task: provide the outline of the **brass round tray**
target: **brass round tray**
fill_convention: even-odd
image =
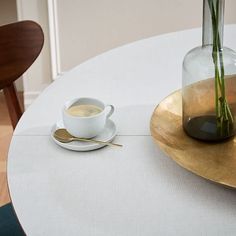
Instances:
[[[218,143],[207,143],[195,140],[186,135],[182,127],[182,105],[181,90],[180,90],[173,93],[163,100],[155,109],[152,116],[150,126],[152,136],[154,139],[156,144],[169,156],[182,167],[204,178],[230,187],[236,188],[236,138],[232,138],[224,142]]]

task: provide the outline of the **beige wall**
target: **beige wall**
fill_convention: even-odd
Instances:
[[[47,4],[47,0],[17,0],[17,4],[18,20],[32,20],[38,22],[41,26],[44,32],[44,39],[45,39],[43,48],[41,53],[33,64],[26,72],[23,77],[24,83],[24,89],[25,107],[28,107],[36,97],[40,94],[43,89],[49,85],[52,81],[51,71],[50,54],[50,49],[48,31],[48,17]]]
[[[59,33],[61,61],[61,67],[62,71],[67,70],[96,55],[113,48],[141,39],[164,33],[192,28],[201,26],[202,20],[202,0],[98,0],[66,0],[57,0],[58,10]],[[225,23],[236,23],[236,0],[226,0],[226,6]]]
[[[16,0],[0,0],[0,25],[8,24],[13,22],[17,21],[17,15]],[[16,81],[16,85],[18,90],[23,91],[23,84],[22,79],[20,79]]]
[[[0,25],[8,24],[9,23],[14,22],[18,19],[17,18],[16,1],[14,0],[0,0]]]

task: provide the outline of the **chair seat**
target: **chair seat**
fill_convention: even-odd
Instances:
[[[11,203],[9,203],[1,207],[0,208],[0,235],[3,236],[25,236],[25,234],[19,223],[14,211],[13,207]]]

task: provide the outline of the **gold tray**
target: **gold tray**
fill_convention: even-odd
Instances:
[[[236,188],[236,138],[232,138],[222,143],[207,143],[195,140],[186,135],[182,128],[182,105],[181,90],[178,90],[163,100],[155,109],[152,116],[150,126],[152,136],[154,139],[156,144],[169,156],[182,167],[204,178],[230,187]]]

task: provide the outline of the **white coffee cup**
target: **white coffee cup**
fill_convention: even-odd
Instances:
[[[114,106],[112,105],[106,105],[101,101],[97,99],[93,98],[89,98],[83,97],[85,98],[77,98],[67,102],[66,103],[63,108],[63,119],[64,125],[68,132],[72,135],[76,137],[87,138],[91,138],[97,136],[105,127],[107,119],[113,114],[114,110]],[[68,109],[74,106],[79,106],[81,105],[91,105],[95,106],[100,109],[100,110],[101,111],[94,115],[87,116],[83,116],[73,115],[68,112]]]

